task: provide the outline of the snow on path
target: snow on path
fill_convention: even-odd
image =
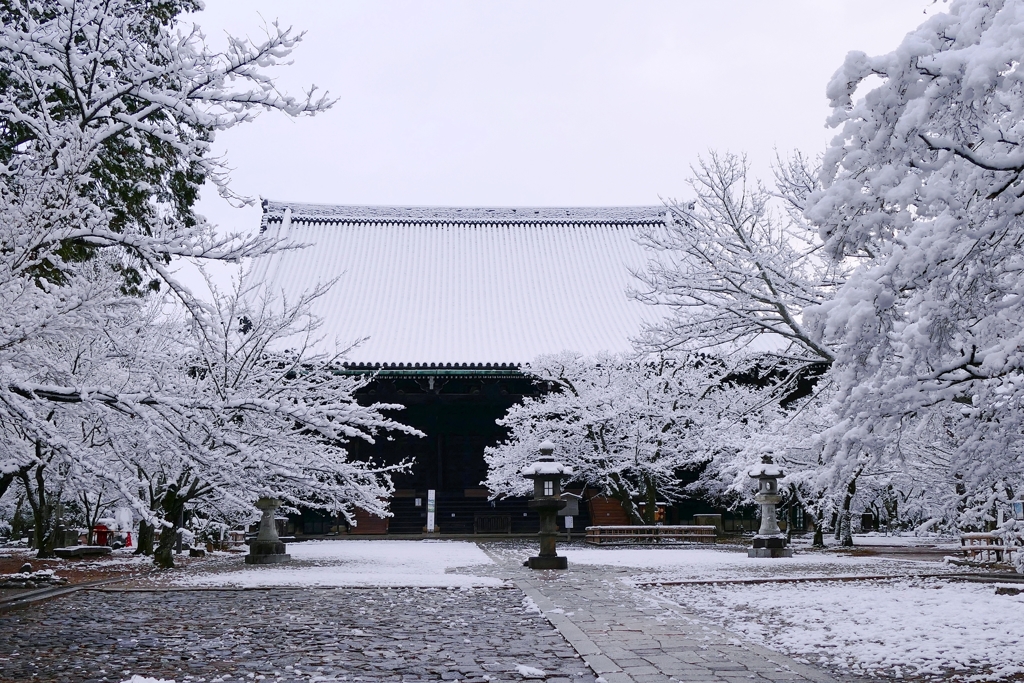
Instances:
[[[796,657],[798,661],[815,662],[849,672],[892,678],[914,675],[951,680],[1000,680],[1024,672],[1024,618],[1024,596],[995,595],[993,585],[949,582],[935,579],[892,580],[845,583],[779,584],[655,588],[649,594],[685,606],[685,611],[715,621],[745,639]]]
[[[450,541],[345,540],[341,541],[311,541],[290,544],[286,547],[293,560],[287,564],[256,566],[243,565],[238,555],[230,567],[220,566],[221,571],[210,571],[174,578],[173,585],[186,586],[262,587],[267,586],[346,586],[461,587],[498,586],[504,583],[498,578],[450,573],[452,569],[493,564],[491,560],[474,543]]]

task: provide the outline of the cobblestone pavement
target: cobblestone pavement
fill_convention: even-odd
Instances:
[[[518,589],[446,589],[377,588],[363,589],[186,590],[141,592],[86,590],[0,615],[0,681],[121,682],[135,674],[164,679],[226,683],[232,681],[517,681],[537,677],[553,683],[594,683],[596,678],[562,636],[539,614],[524,608],[524,596]]]
[[[840,678],[812,665],[802,664],[786,656],[743,641],[679,605],[658,599],[656,592],[630,586],[621,581],[630,571],[605,567],[575,565],[565,572],[531,571],[520,566],[525,553],[511,546],[483,546],[499,566],[502,576],[512,579],[607,683],[668,683],[673,681],[707,683],[783,681],[829,683],[857,678]]]

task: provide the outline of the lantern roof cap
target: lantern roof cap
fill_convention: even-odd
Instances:
[[[551,461],[539,460],[524,467],[521,471],[522,476],[531,477],[545,475],[573,475],[573,468],[558,462]]]
[[[778,478],[784,476],[784,472],[779,466],[774,464],[771,455],[766,454],[762,456],[762,462],[749,470],[747,475],[753,478]]]

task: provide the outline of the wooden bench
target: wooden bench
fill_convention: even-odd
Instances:
[[[681,542],[715,544],[717,535],[716,527],[712,525],[630,525],[626,526],[590,526],[586,528],[585,542],[593,544],[619,544],[642,543]]]
[[[961,541],[962,551],[966,559],[973,561],[995,562],[1002,562],[1006,549],[1002,536],[989,532],[967,533],[961,535]]]

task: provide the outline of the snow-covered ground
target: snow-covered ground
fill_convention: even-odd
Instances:
[[[793,558],[775,559],[758,559],[748,558],[745,550],[677,547],[650,548],[638,547],[593,548],[572,547],[560,549],[560,554],[566,554],[571,567],[575,565],[604,566],[637,570],[630,573],[629,580],[639,582],[658,582],[704,580],[814,577],[853,575],[898,575],[947,572],[949,568],[941,563],[871,557],[856,557],[828,552],[798,552]]]
[[[884,546],[907,547],[931,547],[947,549],[952,551],[960,548],[960,539],[945,535],[933,534],[894,533],[888,534],[880,532],[867,533],[854,535],[854,547],[871,547]],[[837,545],[836,541],[831,537],[825,540],[828,545]]]
[[[799,552],[791,559],[751,559],[737,549],[685,548],[592,548],[575,546],[560,548],[572,567],[604,567],[619,574],[624,585],[648,584],[633,594],[641,604],[649,600],[684,619],[696,617],[717,623],[745,641],[757,643],[805,661],[840,670],[890,679],[914,676],[938,680],[1002,680],[1024,673],[1024,596],[996,595],[993,584],[966,583],[920,576],[964,571],[939,562],[852,556],[827,552]],[[666,586],[658,582],[856,576],[891,576],[881,580],[840,581]]]
[[[500,579],[463,573],[450,573],[453,569],[493,564],[475,543],[449,541],[345,540],[341,541],[313,541],[289,544],[287,549],[293,560],[286,564],[254,566],[243,565],[242,557],[236,555],[225,562],[217,563],[202,571],[172,579],[174,585],[246,587],[273,586],[376,586],[443,587],[495,586],[503,584]]]
[[[686,611],[709,618],[745,639],[805,660],[852,672],[888,678],[901,678],[913,675],[944,680],[1000,680],[1024,672],[1024,596],[995,595],[994,585],[952,582],[935,579],[895,579],[875,581],[667,587],[651,589],[648,594],[665,606],[686,605]]]
[[[779,560],[752,559],[737,548],[643,547],[594,548],[574,544],[559,546],[571,564],[565,580],[597,581],[608,572],[619,576],[622,599],[650,605],[667,617],[715,622],[741,638],[829,668],[890,679],[913,677],[941,680],[1001,680],[1024,673],[1024,618],[1024,596],[995,595],[994,586],[924,577],[953,570],[940,562],[853,556],[831,552],[798,552],[794,558]],[[475,543],[448,541],[345,540],[290,543],[291,564],[247,567],[238,555],[222,557],[197,571],[171,580],[181,586],[395,586],[456,587],[501,585],[499,568],[534,551],[535,545],[516,541],[486,545],[487,551],[499,561],[496,566]],[[884,576],[892,578],[810,583],[781,581],[762,584],[655,585],[660,582],[760,578],[849,577]]]

